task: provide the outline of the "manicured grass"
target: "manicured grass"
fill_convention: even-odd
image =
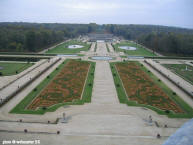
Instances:
[[[156,56],[156,55],[144,48],[139,45],[132,43],[134,42],[127,41],[125,42],[118,43],[114,45],[113,46],[115,50],[115,51],[119,52],[123,52],[128,55],[139,56]],[[129,46],[137,48],[136,50],[126,50],[118,48],[121,46]]]
[[[110,63],[111,69],[112,72],[114,77],[114,81],[118,95],[120,103],[122,103],[126,104],[130,106],[136,106],[145,107],[151,109],[155,111],[159,114],[163,115],[167,115],[168,117],[175,118],[192,118],[193,116],[193,109],[178,96],[169,88],[161,81],[158,81],[158,78],[150,72],[143,66],[141,66],[137,61],[136,64],[140,66],[140,69],[144,71],[153,81],[153,82],[161,88],[170,98],[172,100],[181,108],[182,108],[184,112],[182,113],[176,113],[172,111],[171,111],[168,113],[165,111],[158,108],[157,107],[146,104],[140,104],[135,101],[128,100],[128,98],[119,75],[116,69],[115,64],[118,64],[116,63]],[[123,63],[123,62],[119,62],[119,63]],[[128,63],[126,62],[124,62],[124,63]]]
[[[21,63],[7,62],[0,62],[0,72],[3,74],[0,76],[6,76],[15,75],[19,73],[32,66],[34,63]]]
[[[81,51],[88,51],[90,48],[91,44],[89,44],[82,42],[74,40],[73,40],[66,42],[60,45],[55,47],[55,48],[52,49],[47,51],[46,53],[61,54],[70,54],[79,53]],[[68,46],[70,45],[80,45],[84,46],[83,48],[69,49]]]
[[[185,64],[164,64],[162,65],[169,69],[173,72],[175,73],[184,79],[192,84],[193,84],[193,67],[189,65]],[[189,70],[186,70],[186,66],[187,68]]]
[[[52,112],[56,110],[58,108],[65,105],[80,105],[85,103],[86,102],[90,102],[91,100],[92,91],[94,78],[95,64],[94,62],[89,62],[90,64],[90,66],[86,82],[83,92],[82,99],[78,99],[74,100],[71,102],[59,103],[46,108],[46,109],[43,107],[41,107],[35,110],[29,110],[25,108],[31,103],[33,99],[37,97],[45,87],[46,86],[57,76],[65,66],[69,60],[65,60],[60,66],[49,75],[49,79],[48,77],[43,80],[36,88],[38,90],[34,91],[34,90],[30,93],[18,104],[10,111],[10,113],[27,114],[43,114],[46,112]],[[79,61],[81,60],[76,60]],[[83,62],[85,62],[84,60]],[[88,62],[87,60],[86,62]]]

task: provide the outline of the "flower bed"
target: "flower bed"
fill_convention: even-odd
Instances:
[[[90,64],[87,62],[80,61],[74,60],[70,60],[61,71],[43,90],[32,102],[27,108],[27,109],[31,110],[35,110],[40,107],[49,107],[56,104],[61,103],[67,102],[71,102],[75,100],[81,99],[82,92],[84,87],[84,84],[86,79]]]
[[[127,63],[119,63],[115,65],[122,81],[126,92],[129,98],[128,99],[132,101],[135,101],[140,104],[144,104],[153,106],[158,108],[162,110],[171,110],[175,112],[176,113],[183,113],[183,111],[167,94],[153,82],[153,80],[134,62],[129,62]]]

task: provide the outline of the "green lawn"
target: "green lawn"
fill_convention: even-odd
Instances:
[[[189,65],[183,64],[164,64],[162,65],[169,69],[173,72],[175,73],[184,79],[192,84],[193,84],[193,67]],[[187,69],[186,71],[186,67],[187,65]]]
[[[95,66],[95,62],[89,62],[91,65],[89,70],[88,75],[85,86],[82,98],[81,100],[77,100],[73,102],[70,102],[57,104],[47,108],[46,110],[42,108],[40,108],[36,110],[27,110],[26,108],[32,101],[47,85],[62,69],[69,60],[70,59],[66,59],[58,68],[59,69],[54,70],[49,76],[49,79],[48,77],[46,78],[36,87],[37,91],[32,91],[18,104],[10,111],[10,113],[23,114],[40,114],[40,115],[45,113],[46,112],[53,112],[60,107],[66,105],[80,105],[85,103],[86,102],[91,102],[91,98],[93,85],[94,77]]]
[[[115,50],[115,51],[119,52],[123,52],[128,55],[137,56],[156,56],[156,55],[144,48],[139,45],[132,43],[134,42],[127,41],[125,42],[118,43],[114,45],[113,46]],[[138,49],[134,50],[126,50],[118,48],[121,46],[128,46],[135,47]]]
[[[186,112],[184,113],[175,113],[171,111],[168,113],[167,113],[164,111],[152,106],[143,104],[139,104],[134,101],[129,101],[128,99],[125,91],[121,79],[120,81],[120,77],[115,67],[115,64],[118,63],[128,63],[126,62],[112,62],[114,63],[110,63],[111,69],[113,75],[114,81],[116,88],[118,96],[120,103],[123,103],[128,105],[129,106],[134,106],[145,107],[153,110],[159,114],[162,115],[166,115],[171,118],[192,118],[193,116],[193,109],[186,103],[177,95],[161,81],[158,81],[158,78],[150,72],[148,72],[148,71],[145,67],[141,65],[137,62],[135,63],[138,64],[140,66],[141,70],[143,70],[154,82],[156,84],[174,101]]]
[[[47,51],[46,53],[49,54],[68,54],[79,53],[81,51],[88,51],[90,48],[90,44],[89,44],[82,42],[74,40],[73,40],[66,42],[58,46],[56,46],[56,47],[52,49]],[[70,45],[80,45],[84,46],[83,48],[69,49],[68,46]]]
[[[0,71],[2,76],[8,76],[17,74],[32,66],[34,63],[21,63],[7,62],[0,62]]]

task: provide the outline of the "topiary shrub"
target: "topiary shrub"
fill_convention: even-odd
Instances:
[[[44,106],[43,105],[42,110],[46,110],[47,108],[48,107]]]
[[[174,95],[176,95],[176,92],[171,93]]]
[[[3,74],[4,73],[0,72],[0,76],[3,76]]]
[[[169,114],[170,112],[170,110],[165,110],[165,113]]]
[[[92,85],[92,83],[87,84],[91,87]]]
[[[33,91],[37,91],[37,87],[36,89],[35,87]]]
[[[117,87],[120,87],[120,84],[116,84]]]

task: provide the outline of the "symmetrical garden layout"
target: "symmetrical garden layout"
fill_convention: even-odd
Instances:
[[[85,43],[80,41],[75,40],[71,40],[71,41],[64,42],[64,43],[59,45],[54,48],[47,51],[46,53],[61,54],[68,54],[79,53],[81,51],[88,51],[90,47],[90,44]],[[68,47],[72,45],[80,45],[84,47],[81,48],[70,48]]]
[[[185,64],[164,64],[162,65],[169,69],[173,72],[175,73],[186,80],[192,84],[193,84],[193,67],[189,65]]]
[[[164,84],[161,80],[157,78],[149,71],[142,65],[141,65],[137,62],[120,62],[116,63],[111,63],[111,68],[113,73],[120,102],[125,103],[129,105],[134,105],[147,107],[154,110],[159,113],[162,114],[167,114],[171,117],[182,117],[187,115],[188,116],[187,114],[191,115],[193,110],[190,106],[189,106],[182,100],[173,92],[166,86]],[[120,88],[123,87],[123,89]]]
[[[45,112],[46,111],[53,111],[62,105],[65,105],[65,103],[73,104],[82,103],[84,103],[80,101],[87,101],[90,96],[91,98],[92,86],[94,75],[92,75],[94,71],[94,63],[85,61],[77,60],[67,60],[63,63],[53,72],[42,82],[27,96],[10,112],[15,113],[30,113],[41,114]]]
[[[129,41],[125,41],[125,42],[118,43],[114,45],[113,46],[115,50],[119,52],[123,52],[128,55],[139,56],[156,56],[155,54],[149,51],[143,47],[141,45],[137,44],[134,43]],[[128,50],[122,49],[119,47],[126,47],[124,46],[128,46],[136,48],[136,50]]]

